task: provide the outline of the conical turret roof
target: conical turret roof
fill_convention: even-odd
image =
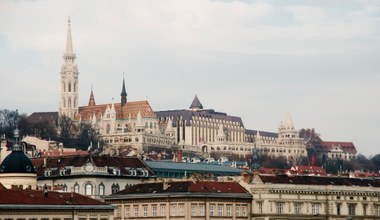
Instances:
[[[190,109],[203,109],[203,106],[199,100],[197,96],[196,94],[191,104]]]

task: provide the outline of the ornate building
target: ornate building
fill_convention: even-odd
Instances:
[[[73,192],[99,199],[105,196],[123,189],[130,186],[156,177],[153,172],[143,161],[136,157],[121,157],[101,156],[83,155],[81,156],[67,156],[44,158],[38,158],[32,159],[33,164],[37,172],[37,185],[41,188],[45,185],[52,189],[59,189],[65,192]]]
[[[251,154],[252,150],[257,147],[261,154],[265,154],[273,156],[283,156],[293,160],[302,157],[306,157],[306,148],[303,139],[299,138],[297,130],[295,130],[294,124],[289,114],[284,122],[281,122],[278,129],[278,133],[249,130],[245,128],[240,117],[227,115],[226,113],[218,112],[212,109],[205,109],[196,95],[188,110],[172,110],[155,112],[161,125],[166,125],[173,133],[177,144],[184,149],[197,151],[201,151],[205,153],[216,152],[233,152],[239,154]]]
[[[281,219],[316,219],[320,220],[363,219],[380,219],[380,195],[379,191],[380,183],[373,179],[333,177],[303,176],[271,175],[255,175],[252,181],[247,184],[241,182],[244,187],[251,192],[253,196],[252,211],[252,220],[258,220]]]
[[[106,197],[105,201],[116,206],[114,219],[154,219],[159,220],[176,219],[180,220],[201,219],[213,219],[217,220],[226,219],[230,219],[251,220],[250,214],[252,197],[247,190],[235,182],[183,181],[185,182],[168,182],[146,183],[133,186],[116,194]]]

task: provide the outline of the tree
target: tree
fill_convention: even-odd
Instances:
[[[75,141],[76,146],[80,149],[83,150],[88,150],[90,145],[94,144],[93,145],[94,148],[95,146],[95,144],[99,141],[95,131],[90,124],[85,123],[81,123],[79,126],[79,129],[77,137]]]
[[[377,154],[371,158],[371,160],[374,166],[375,171],[378,171],[376,172],[380,171],[380,154]]]
[[[3,109],[1,110],[0,111],[0,134],[5,134],[6,137],[13,137],[13,131],[16,129],[18,121],[19,115],[18,110],[12,111],[13,110]]]
[[[43,139],[56,139],[57,137],[57,129],[55,125],[48,121],[34,120],[28,119],[28,117],[24,114],[23,113],[20,117],[18,124],[18,127],[23,135],[29,135],[37,137]]]
[[[59,118],[59,123],[58,121],[59,129],[59,139],[64,145],[65,146],[70,146],[72,147],[74,143],[73,137],[72,133],[73,135],[72,129],[73,131],[73,124],[71,118],[68,117],[64,115]]]
[[[299,132],[299,137],[304,139],[305,144],[309,161],[311,161],[314,156],[316,159],[320,159],[322,155],[319,155],[317,149],[317,148],[321,146],[322,142],[322,139],[320,138],[320,134],[317,133],[314,128],[310,129],[311,128],[302,128]],[[321,164],[321,162],[317,160],[317,164]]]

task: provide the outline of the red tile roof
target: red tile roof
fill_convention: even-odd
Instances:
[[[135,101],[131,102],[128,102],[122,107],[120,103],[114,103],[115,110],[116,112],[116,118],[119,119],[127,119],[130,117],[133,119],[137,117],[138,112],[140,112],[142,117],[155,117],[155,114],[152,109],[148,101]],[[76,118],[78,120],[80,115],[82,120],[90,120],[92,117],[94,113],[98,119],[104,114],[107,107],[108,105],[111,109],[112,104],[113,103],[109,104],[104,104],[89,106],[85,106],[79,107],[79,112]]]
[[[347,142],[329,141],[323,141],[321,144],[320,150],[329,151],[333,149],[333,147],[339,146],[344,152],[351,153],[357,153],[357,151],[353,143],[354,142]]]
[[[91,206],[102,205],[107,205],[102,202],[79,194],[73,193],[64,193],[49,191],[46,197],[43,191],[29,190],[20,190],[6,189],[2,189],[0,192],[0,204],[3,205],[53,205],[87,205]]]

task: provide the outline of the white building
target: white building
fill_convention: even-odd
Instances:
[[[281,219],[326,219],[330,220],[353,219],[380,219],[380,183],[372,179],[361,179],[334,177],[301,176],[271,175],[257,175],[247,184],[242,184],[253,194],[253,201],[252,220],[258,220]]]

